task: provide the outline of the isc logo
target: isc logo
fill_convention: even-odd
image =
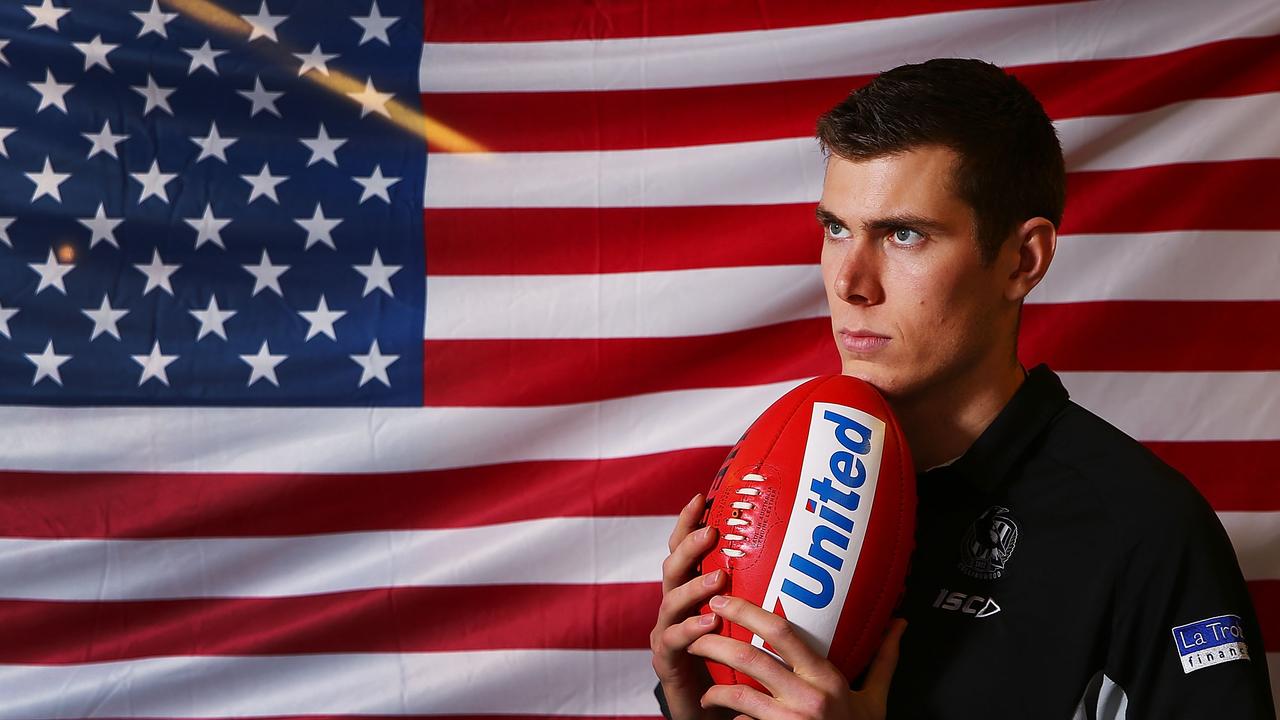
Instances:
[[[761,605],[790,620],[818,652],[827,653],[856,567],[874,498],[884,443],[885,422],[860,410],[829,403],[815,403],[804,454],[800,484],[774,572]],[[763,648],[763,640],[755,636],[752,643]]]

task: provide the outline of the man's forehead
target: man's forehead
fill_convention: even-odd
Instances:
[[[968,208],[953,192],[952,173],[956,157],[952,149],[941,146],[924,146],[900,152],[863,159],[847,159],[833,154],[827,160],[820,206],[826,210],[837,215],[889,212],[911,212],[930,207],[938,212],[953,211]]]

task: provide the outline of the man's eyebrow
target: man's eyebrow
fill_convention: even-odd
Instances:
[[[935,234],[943,232],[948,228],[945,223],[928,217],[910,213],[899,213],[864,221],[863,228],[866,232],[880,231],[905,227],[917,229],[923,232]],[[847,227],[850,225],[843,219],[823,206],[818,205],[815,210],[815,215],[819,223],[824,225],[834,223]]]
[[[844,226],[845,222],[835,214],[819,204],[815,210],[816,217],[819,223],[823,225],[834,223]]]

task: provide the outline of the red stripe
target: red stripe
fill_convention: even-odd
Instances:
[[[1163,442],[1143,443],[1163,460],[1187,476],[1216,511],[1280,511],[1280,488],[1275,480],[1275,468],[1280,467],[1280,440],[1265,441]],[[1280,634],[1275,639],[1280,642]]]
[[[524,585],[378,589],[296,597],[82,602],[0,601],[0,663],[53,664],[99,662],[157,656],[186,656],[374,652],[436,652],[501,649],[630,649],[648,647],[648,637],[662,596],[659,582],[591,585]]]
[[[428,209],[424,213],[427,273],[431,275],[519,275],[656,271],[713,267],[814,264],[819,261],[821,232],[813,214],[816,203],[802,204],[631,208]],[[1280,218],[1272,209],[1280,205],[1280,190],[1273,179],[1280,176],[1280,160],[1253,160],[1212,163],[1180,164],[1119,171],[1075,173],[1068,176],[1069,190],[1063,233],[1150,232],[1211,228],[1221,230],[1280,230]],[[483,245],[477,246],[477,229],[483,229]]]
[[[276,536],[391,529],[457,528],[551,517],[672,515],[697,492],[705,492],[728,447],[714,447],[600,461],[535,461],[437,471],[364,475],[313,475],[58,473],[0,472],[0,536],[38,538],[138,538]],[[1280,441],[1241,441],[1237,442],[1150,443],[1151,449],[1190,478],[1217,511],[1280,511],[1280,486],[1274,480],[1274,468],[1280,466]],[[512,478],[519,478],[520,493],[510,492]]]
[[[685,88],[608,91],[465,93],[432,93],[423,95],[424,112],[493,151],[610,150],[684,146],[813,136],[816,118],[873,77],[868,75],[778,82]],[[1174,52],[1146,57],[1032,65],[1009,68],[1037,95],[1050,117],[1057,119],[1142,112],[1176,102],[1199,98],[1230,97],[1280,90],[1280,36],[1221,41]],[[429,139],[430,151],[446,150]]]
[[[1280,187],[1275,180],[1280,174],[1280,159],[1267,159],[1166,165],[1121,171],[1080,172],[1068,174],[1068,201],[1062,229],[1063,233],[1147,232],[1209,228],[1220,230],[1270,230],[1279,227],[1274,209],[1280,206]]]
[[[861,0],[855,3],[833,3],[826,0],[719,0],[713,3],[689,3],[678,0],[615,0],[605,3],[576,0],[540,0],[536,3],[517,0],[470,0],[466,2],[429,2],[424,4],[424,39],[428,42],[504,42],[652,37],[772,29],[974,9],[1037,5],[1063,4],[1079,0]]]
[[[1280,371],[1280,334],[1260,332],[1260,328],[1280,327],[1280,302],[1226,301],[1222,302],[1162,301],[1108,301],[1024,306],[1019,355],[1028,367],[1045,361],[1057,372],[1188,371]]]
[[[86,602],[0,601],[0,662],[22,664],[65,664],[114,661],[157,656],[222,656],[321,653],[392,652],[440,652],[512,649],[645,649],[661,597],[659,582],[611,585],[487,586],[448,588],[395,588],[287,598]],[[1248,582],[1267,651],[1280,651],[1280,580],[1261,580]]]
[[[729,447],[711,447],[608,460],[534,461],[433,471],[378,474],[246,474],[76,473],[0,472],[0,536],[42,538],[137,538],[275,536],[387,529],[457,528],[560,516],[621,516],[672,515],[697,492],[705,492]],[[518,492],[513,492],[513,478],[518,478]]]
[[[670,338],[425,341],[425,406],[506,406],[567,404],[672,390],[755,385],[839,372],[840,368],[828,318],[789,322],[727,334]]]
[[[1257,615],[1263,638],[1263,644],[1267,652],[1280,652],[1280,579],[1253,581],[1248,583],[1249,589]]]
[[[814,318],[724,334],[670,338],[428,340],[424,347],[425,404],[429,406],[531,406],[582,403],[646,393],[707,387],[734,387],[764,384],[840,372],[828,318]],[[1019,355],[1028,367],[1045,361],[1057,371],[1280,371],[1280,336],[1258,332],[1259,328],[1280,327],[1280,302],[1199,302],[1113,301],[1024,306]],[[1196,327],[1194,341],[1187,336],[1187,327]]]

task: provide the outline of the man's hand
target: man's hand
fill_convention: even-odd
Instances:
[[[862,720],[884,718],[890,681],[897,664],[899,638],[907,625],[905,620],[895,619],[872,663],[861,691],[850,691],[848,679],[830,662],[807,646],[789,621],[742,599],[717,595],[709,601],[714,614],[750,630],[765,640],[791,668],[785,666],[768,653],[747,643],[718,635],[703,634],[689,645],[689,653],[720,662],[752,677],[770,691],[771,696],[745,685],[714,685],[702,697],[701,706],[731,709],[746,717],[762,720]]]
[[[710,632],[715,632],[720,623],[714,614],[698,615],[697,610],[702,603],[726,586],[722,571],[695,577],[694,569],[700,558],[716,543],[716,528],[696,529],[704,508],[703,495],[697,494],[682,510],[668,542],[670,554],[663,563],[663,597],[656,624],[650,635],[654,669],[659,679],[673,720],[689,720],[728,717],[727,711],[720,709],[705,709],[700,704],[700,698],[713,684],[703,661],[686,652],[691,643]]]

